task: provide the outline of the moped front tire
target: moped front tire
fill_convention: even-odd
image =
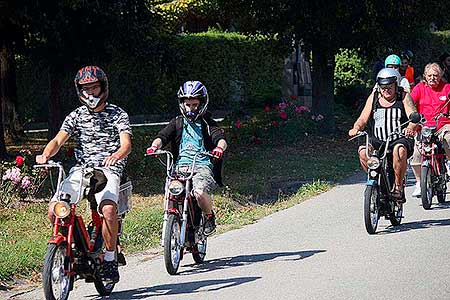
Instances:
[[[167,272],[171,275],[176,275],[179,267],[182,255],[183,247],[180,243],[181,230],[180,221],[178,216],[174,214],[170,214],[167,219],[167,223],[164,235],[164,257],[165,265]]]
[[[377,185],[368,185],[365,190],[364,197],[364,218],[366,231],[370,234],[375,234],[377,228],[379,217],[379,189]]]
[[[74,278],[68,274],[64,274],[65,267],[64,269],[65,260],[67,265],[66,250],[67,245],[63,243],[61,244],[49,244],[45,255],[43,271],[42,273],[44,294],[46,300],[66,300],[68,298]]]
[[[422,205],[425,210],[429,210],[431,207],[433,194],[433,190],[431,178],[431,174],[432,172],[430,167],[428,166],[422,166],[421,169],[421,195]]]

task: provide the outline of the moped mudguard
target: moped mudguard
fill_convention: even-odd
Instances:
[[[58,236],[52,236],[48,242],[48,244],[54,244],[58,245],[64,242],[67,242],[67,238],[61,235],[56,235]]]
[[[375,186],[377,183],[378,182],[374,179],[372,179],[368,178],[366,184],[368,186]]]

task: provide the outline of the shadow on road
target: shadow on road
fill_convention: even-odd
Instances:
[[[177,295],[217,291],[226,288],[228,288],[257,280],[262,277],[238,277],[236,278],[210,280],[206,280],[171,284],[157,285],[152,287],[142,288],[117,292],[113,292],[108,299],[145,299],[165,295]],[[104,298],[96,296],[87,296],[91,299],[104,299]]]
[[[234,256],[235,257],[227,257],[206,261],[202,264],[199,265],[195,264],[186,265],[184,266],[192,268],[178,273],[185,275],[201,273],[217,270],[248,265],[259,262],[268,261],[278,258],[283,258],[276,261],[296,261],[307,258],[317,253],[326,252],[326,250],[310,250],[308,251],[278,252],[272,253],[255,254]]]
[[[450,226],[450,219],[438,219],[436,220],[425,220],[412,222],[404,223],[399,226],[393,227],[395,226],[390,226],[379,232],[381,234],[387,234],[403,232],[413,230],[421,229],[425,229],[435,227],[446,226]]]

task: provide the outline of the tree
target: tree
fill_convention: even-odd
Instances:
[[[328,132],[334,132],[334,57],[339,48],[362,48],[369,52],[377,52],[378,46],[397,48],[411,38],[432,20],[448,16],[448,9],[445,2],[432,0],[425,2],[416,0],[410,1],[392,1],[386,0],[366,1],[352,1],[348,0],[331,2],[323,0],[309,1],[287,0],[261,0],[257,1],[235,0],[216,0],[218,9],[216,16],[225,27],[231,24],[240,31],[270,33],[302,41],[311,52],[312,60],[313,100],[313,107],[315,111],[325,116],[323,131]]]

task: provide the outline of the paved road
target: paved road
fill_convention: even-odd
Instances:
[[[190,255],[186,256],[178,276],[169,276],[165,271],[162,257],[151,258],[139,256],[129,258],[129,265],[121,269],[121,279],[110,299],[291,299],[446,299],[450,299],[450,205],[435,206],[432,211],[424,211],[418,200],[410,197],[413,187],[407,187],[408,201],[405,205],[405,216],[402,226],[393,229],[388,221],[381,220],[377,235],[369,236],[365,231],[362,212],[363,176],[355,176],[348,182],[292,208],[269,216],[255,224],[211,238],[207,258],[207,263],[201,266],[194,266]],[[75,290],[71,294],[70,299],[99,299],[92,284],[77,282]],[[34,290],[9,299],[42,299],[42,290]]]

